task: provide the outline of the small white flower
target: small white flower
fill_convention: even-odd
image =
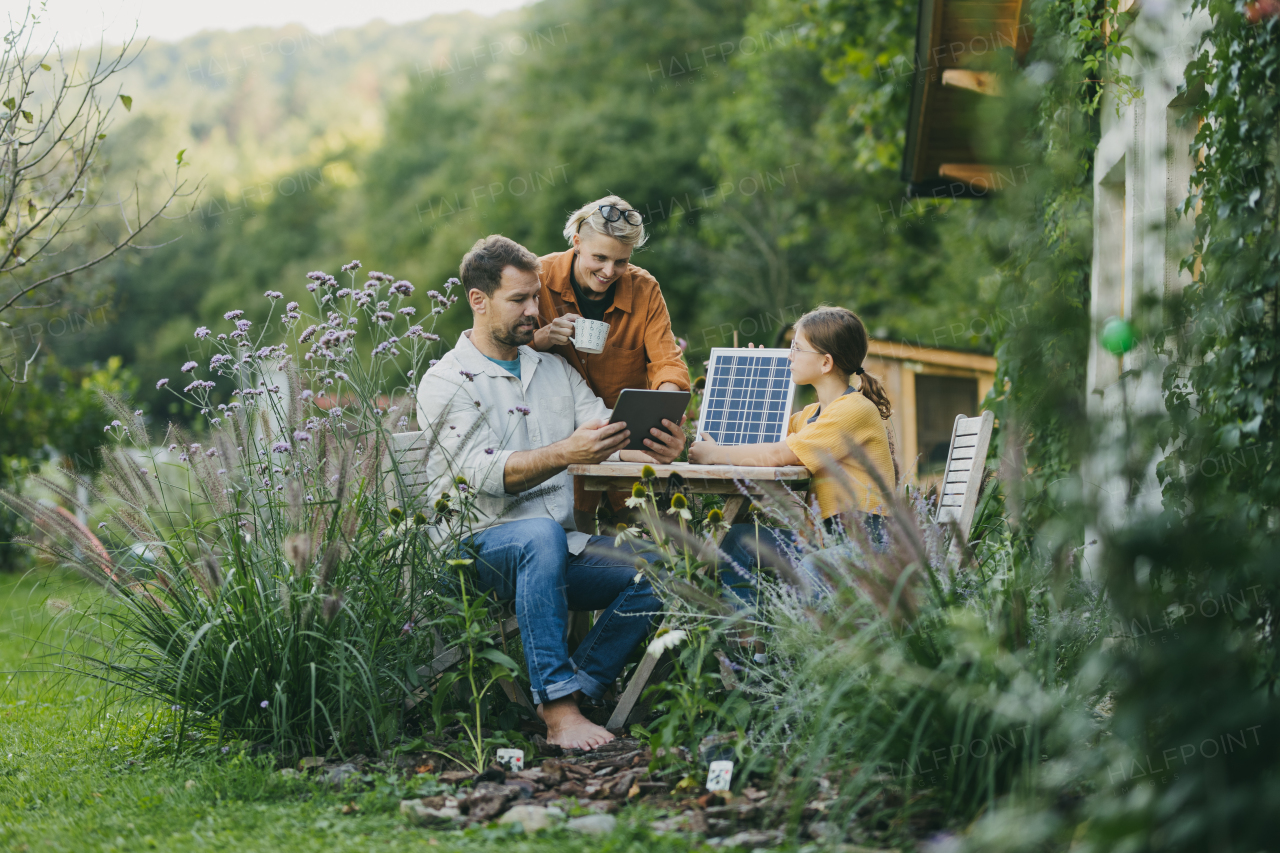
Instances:
[[[673,649],[678,646],[687,639],[687,632],[683,630],[672,630],[655,638],[649,645],[647,652],[655,657],[660,655],[667,650]]]

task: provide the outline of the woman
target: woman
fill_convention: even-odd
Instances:
[[[565,358],[584,378],[590,388],[612,409],[622,389],[689,390],[690,380],[658,282],[648,272],[629,263],[632,252],[648,240],[641,214],[620,197],[611,195],[586,204],[568,217],[563,233],[571,249],[542,257],[540,323],[532,345],[535,350],[555,352]],[[585,318],[606,322],[610,328],[603,352],[596,354],[580,353],[569,340],[577,320]],[[593,532],[600,493],[586,492],[575,480],[575,520],[580,531]],[[621,509],[625,494],[612,501],[614,509]]]
[[[798,385],[812,385],[819,401],[792,416],[784,442],[722,447],[705,435],[690,447],[689,458],[692,463],[755,466],[803,465],[810,471],[818,512],[828,533],[851,521],[861,521],[876,540],[883,536],[883,498],[863,460],[868,461],[881,482],[892,488],[896,483],[896,467],[885,420],[891,416],[891,404],[880,382],[861,366],[868,352],[868,335],[856,313],[840,307],[819,307],[797,320],[789,360],[793,381]],[[796,547],[796,532],[738,523],[731,528],[721,547],[734,566],[721,572],[722,579],[745,601],[752,583],[749,571],[765,548],[781,554]],[[861,455],[850,451],[850,441],[860,447]]]

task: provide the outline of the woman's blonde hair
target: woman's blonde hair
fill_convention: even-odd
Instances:
[[[572,244],[573,235],[579,233],[584,226],[600,234],[611,237],[634,249],[643,246],[648,237],[642,220],[641,225],[631,225],[624,216],[613,222],[607,222],[598,208],[605,205],[611,205],[622,210],[635,210],[630,204],[616,195],[608,195],[583,206],[570,215],[566,223],[563,233],[567,241]]]

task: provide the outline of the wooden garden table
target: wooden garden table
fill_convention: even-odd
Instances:
[[[673,473],[683,476],[690,493],[726,495],[724,517],[726,525],[712,540],[718,546],[722,541],[729,527],[746,507],[748,499],[760,496],[762,492],[754,487],[756,483],[771,482],[795,488],[807,485],[811,475],[804,466],[759,467],[673,463],[665,465],[652,465],[657,482],[655,491],[660,490]],[[587,491],[630,491],[635,483],[642,482],[643,463],[610,462],[598,464],[575,464],[568,467],[569,474],[582,479]],[[659,660],[658,654],[646,653],[637,667],[606,726],[611,731],[625,731],[631,715]]]
[[[674,473],[684,478],[691,493],[726,495],[724,517],[727,524],[732,524],[746,507],[748,497],[743,494],[744,489],[753,499],[763,493],[753,485],[760,482],[773,482],[794,488],[806,486],[811,476],[804,466],[762,467],[673,463],[664,465],[651,465],[658,481],[662,484]],[[621,491],[629,493],[635,483],[642,482],[643,463],[609,462],[598,464],[574,464],[567,467],[570,474],[583,480],[585,489],[589,491]],[[722,530],[713,541],[718,545],[726,534]]]

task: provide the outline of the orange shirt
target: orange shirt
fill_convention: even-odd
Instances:
[[[656,279],[642,268],[629,264],[616,283],[613,303],[606,311],[604,320],[610,327],[603,352],[596,354],[581,353],[571,344],[555,346],[551,351],[565,358],[584,378],[591,389],[611,408],[624,388],[657,389],[663,382],[671,382],[682,390],[690,389],[690,376],[671,328],[670,316]],[[540,327],[567,313],[581,314],[570,278],[576,254],[571,250],[542,256],[542,291],[540,299]]]
[[[895,487],[893,462],[888,443],[887,426],[874,404],[858,391],[840,397],[823,409],[813,423],[807,422],[818,410],[819,404],[813,403],[791,417],[785,442],[814,477],[812,488],[817,497],[820,513],[824,519],[842,512],[853,510],[870,513],[885,513],[880,492],[863,465],[849,450],[848,443],[858,445],[886,485],[891,488]],[[841,469],[842,475],[832,470],[833,463]]]

